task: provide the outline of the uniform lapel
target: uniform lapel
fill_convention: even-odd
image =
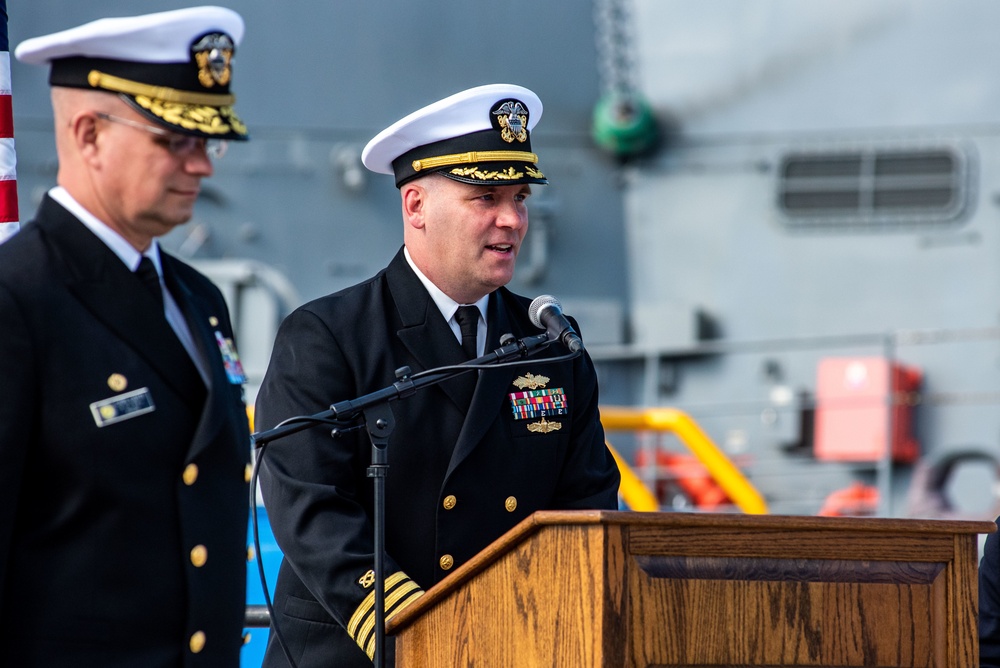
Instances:
[[[210,304],[184,281],[175,267],[176,259],[161,252],[161,258],[164,271],[164,278],[171,293],[183,313],[194,342],[207,366],[211,386],[202,404],[202,415],[191,446],[192,455],[213,440],[225,421],[218,417],[225,412],[227,396],[230,389],[230,383],[221,360],[218,344],[215,338],[216,327],[211,324],[210,317],[215,316],[217,324],[220,320]]]
[[[481,375],[470,405],[466,419],[455,446],[447,475],[449,475],[483,438],[494,422],[500,409],[505,403],[501,398],[511,384],[516,372],[513,368],[499,368],[484,371]],[[487,352],[500,347],[500,337],[505,334],[512,334],[520,338],[524,334],[515,330],[497,291],[490,295],[487,340]]]
[[[425,370],[447,365],[459,364],[466,360],[460,345],[435,304],[400,252],[390,264],[386,271],[388,285],[403,325],[396,334]],[[462,411],[467,411],[452,452],[448,472],[448,476],[482,440],[496,420],[500,410],[506,405],[504,398],[517,373],[516,368],[487,369],[481,374],[470,404],[455,381],[446,381],[438,385]],[[528,334],[510,317],[501,290],[490,294],[486,351],[490,351],[500,347],[500,337],[508,333],[520,338]]]
[[[174,334],[161,311],[142,284],[107,246],[74,217],[50,198],[46,197],[35,222],[45,233],[64,272],[63,278],[68,288],[98,320],[102,322],[151,366],[196,412],[200,412],[199,400],[192,396],[191,387],[203,386],[200,376],[180,342]]]
[[[460,344],[428,293],[408,264],[401,250],[386,269],[386,276],[390,292],[403,325],[397,332],[398,338],[419,363],[422,370],[433,369],[443,366],[460,364],[466,360]],[[470,401],[462,388],[466,385],[458,379],[441,382],[440,387],[463,412]]]

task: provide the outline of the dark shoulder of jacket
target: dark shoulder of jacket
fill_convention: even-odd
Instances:
[[[543,331],[531,324],[528,314],[529,309],[532,299],[523,296],[515,293],[505,287],[501,287],[496,292],[503,308],[505,308],[509,317],[517,322],[524,331]]]
[[[359,307],[370,303],[384,288],[384,280],[385,268],[373,276],[363,281],[322,296],[313,299],[298,306],[294,311],[308,311],[324,319],[328,316],[336,316],[338,320],[344,318],[346,314],[356,315]]]
[[[9,277],[16,283],[22,281],[32,273],[48,271],[45,262],[40,262],[40,253],[45,251],[44,235],[38,226],[29,222],[10,238],[0,244],[0,281],[6,282]]]

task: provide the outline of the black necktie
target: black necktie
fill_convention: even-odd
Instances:
[[[149,257],[143,256],[135,272],[144,285],[154,296],[162,311],[163,308],[163,295],[159,276],[153,263]]]
[[[467,358],[472,359],[477,357],[478,350],[477,345],[478,323],[480,314],[478,307],[470,305],[471,306],[460,306],[454,316],[456,321],[460,327],[462,338],[462,346]]]

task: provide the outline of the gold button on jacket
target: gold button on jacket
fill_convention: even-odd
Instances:
[[[505,507],[508,512],[512,512],[516,509],[517,505],[517,499],[513,496],[509,496],[505,501]]]
[[[453,567],[454,562],[453,558],[450,554],[446,554],[441,557],[439,561],[440,567],[444,570],[448,570]]]
[[[191,637],[189,641],[189,647],[192,653],[198,654],[203,650],[206,643],[206,634],[201,631],[196,631]]]
[[[447,495],[443,501],[443,505],[444,509],[449,510],[453,509],[457,503],[457,498],[453,495]]]
[[[192,564],[196,567],[201,567],[207,562],[207,548],[203,545],[197,545],[190,551],[190,559]]]

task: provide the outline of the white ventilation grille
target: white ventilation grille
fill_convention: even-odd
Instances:
[[[962,154],[951,148],[932,148],[918,150],[872,149],[843,152],[789,154],[781,162],[778,199],[788,225],[806,227],[867,227],[871,228],[952,223],[960,218],[968,203],[971,177],[968,162]]]

